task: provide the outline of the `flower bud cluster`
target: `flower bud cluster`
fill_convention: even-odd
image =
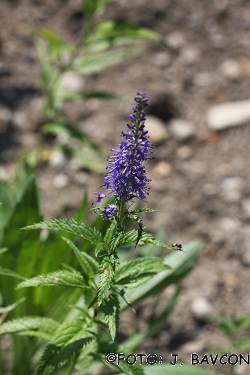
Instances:
[[[146,176],[146,170],[143,162],[150,158],[152,146],[145,127],[146,114],[144,110],[148,105],[149,98],[143,92],[138,92],[134,99],[136,103],[132,108],[133,113],[129,115],[131,123],[127,124],[128,130],[122,132],[124,140],[118,144],[119,148],[118,150],[112,149],[114,151],[114,155],[109,158],[108,161],[107,173],[102,186],[105,186],[109,192],[106,194],[101,194],[96,191],[97,197],[96,202],[101,202],[101,200],[107,196],[115,196],[116,202],[128,202],[135,198],[142,200],[145,200],[146,196],[149,192],[149,187],[147,186],[150,180]],[[105,215],[103,214],[104,219],[109,219],[115,216],[115,210],[113,210],[106,208]]]

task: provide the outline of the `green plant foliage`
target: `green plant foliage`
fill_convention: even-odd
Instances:
[[[0,326],[0,334],[7,334],[14,333],[20,335],[26,335],[39,337],[41,339],[45,340],[50,341],[55,331],[59,325],[57,322],[51,319],[42,317],[24,317],[26,318],[21,318],[10,321],[5,323]]]
[[[73,219],[67,220],[69,219],[56,219],[47,222],[43,222],[25,227],[25,228],[22,229],[42,229],[59,230],[74,234],[79,236],[89,241],[90,243],[97,244],[101,241],[101,237],[100,233],[96,230],[96,228],[89,225],[83,222],[77,222],[77,221]]]
[[[117,286],[128,285],[129,288],[133,288],[137,287],[142,284],[151,279],[153,276],[162,271],[170,268],[169,266],[162,263],[162,259],[154,257],[141,257],[143,258],[138,258],[123,262],[118,268],[115,275],[115,282]],[[141,268],[143,270],[138,276],[138,269]]]
[[[41,275],[27,280],[21,283],[17,286],[17,289],[28,287],[45,286],[68,286],[72,287],[85,288],[86,284],[84,283],[83,276],[78,272],[76,271],[60,270],[59,271],[55,271],[49,274]]]

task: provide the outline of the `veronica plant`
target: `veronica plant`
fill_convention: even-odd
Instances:
[[[89,224],[72,219],[62,219],[49,221],[27,226],[26,229],[41,229],[60,230],[66,233],[63,238],[72,250],[75,256],[75,260],[61,269],[26,279],[17,286],[17,290],[28,287],[55,286],[72,288],[72,292],[75,297],[70,299],[77,302],[68,309],[68,314],[64,314],[64,322],[60,323],[52,317],[44,317],[30,316],[7,321],[0,326],[0,334],[13,333],[20,335],[35,336],[44,340],[48,343],[38,365],[37,375],[49,375],[65,366],[67,375],[73,374],[74,369],[82,369],[86,361],[108,365],[123,373],[130,374],[143,374],[143,367],[129,366],[125,363],[121,363],[119,367],[104,361],[103,353],[118,350],[118,344],[112,343],[115,339],[118,329],[122,302],[133,308],[126,295],[128,289],[138,288],[150,280],[158,273],[170,271],[170,267],[161,258],[146,256],[120,262],[119,249],[124,246],[133,244],[140,246],[147,244],[152,244],[162,247],[180,250],[181,244],[175,244],[170,247],[145,231],[140,215],[145,212],[155,211],[148,208],[129,210],[130,206],[137,199],[144,201],[149,191],[148,185],[150,181],[147,177],[144,162],[150,158],[152,147],[145,126],[146,114],[144,110],[148,104],[148,98],[144,93],[138,92],[134,99],[136,103],[132,108],[128,130],[122,133],[124,140],[118,145],[120,149],[114,150],[114,155],[108,159],[107,173],[103,185],[107,189],[106,193],[96,192],[97,196],[96,203],[100,202],[107,197],[113,197],[114,203],[94,208],[95,212],[99,215],[98,220],[107,224],[104,231],[100,232],[97,227]],[[128,219],[133,219],[137,224],[139,228],[126,231],[124,222]],[[84,246],[85,242],[78,242],[78,248],[74,242],[75,235],[87,241],[93,246]],[[169,280],[165,282],[165,277],[156,283],[166,286],[170,284]],[[178,281],[178,275],[174,275],[172,283]]]

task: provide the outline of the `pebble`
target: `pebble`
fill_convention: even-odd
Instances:
[[[242,191],[244,185],[244,181],[242,178],[238,177],[227,177],[222,181],[221,185],[223,197],[223,199],[229,202],[236,202],[241,199]]]
[[[195,318],[199,320],[206,320],[210,314],[211,315],[213,312],[213,308],[211,304],[206,297],[196,297],[193,301],[191,305],[191,311],[194,317]]]
[[[66,161],[66,159],[64,155],[61,152],[57,151],[52,151],[49,158],[49,165],[52,167],[60,167],[64,165]]]
[[[215,83],[216,81],[216,75],[215,77],[214,73],[206,72],[202,72],[197,74],[196,74],[194,78],[194,83],[196,86],[203,87],[207,87]]]
[[[166,41],[169,46],[173,49],[175,50],[179,50],[183,47],[185,46],[186,42],[184,37],[182,33],[178,31],[173,31],[166,37]]]
[[[206,118],[207,122],[208,128],[214,131],[223,130],[234,126],[238,126],[243,124],[250,120],[250,100],[243,100],[245,101],[240,101],[221,104],[215,105],[210,108],[207,112]]]
[[[161,68],[164,68],[170,65],[172,60],[170,54],[166,52],[158,52],[160,53],[155,54],[153,58],[153,62],[154,66]]]
[[[162,161],[158,163],[157,163],[153,169],[152,172],[153,176],[158,179],[169,176],[172,172],[172,168],[170,164],[168,162]]]
[[[186,160],[192,155],[192,151],[190,147],[186,145],[185,145],[178,147],[176,152],[178,157],[183,160]]]
[[[83,172],[80,172],[76,173],[74,177],[74,181],[79,185],[83,186],[86,185],[86,184],[88,180],[88,174],[87,174]]]
[[[65,174],[61,173],[59,174],[58,174],[54,177],[52,182],[54,187],[57,189],[61,189],[65,187],[69,184],[69,177]]]
[[[250,198],[246,198],[241,201],[241,202],[243,213],[245,219],[250,219]]]
[[[78,92],[83,90],[84,86],[84,81],[83,76],[74,72],[68,71],[62,75],[61,80],[60,82],[62,87],[65,91],[72,92]]]
[[[155,145],[162,143],[165,140],[169,138],[169,135],[167,130],[166,125],[162,120],[155,116],[151,115],[147,115],[146,123],[145,124],[146,130],[148,130],[148,133],[150,137],[151,142]]]
[[[172,134],[177,140],[181,141],[185,141],[189,139],[195,135],[195,128],[193,124],[185,120],[181,119],[173,119],[175,120],[171,120],[169,124],[170,126],[170,130]]]
[[[200,56],[200,52],[198,49],[190,47],[188,47],[184,49],[183,50],[180,57],[181,61],[186,65],[191,65],[197,63],[198,60]]]
[[[223,75],[226,78],[231,81],[237,80],[241,75],[242,72],[240,64],[235,60],[231,60],[231,59],[223,62],[220,66],[220,71]]]
[[[229,217],[225,217],[218,220],[216,227],[222,233],[233,234],[231,233],[236,232],[239,230],[240,226],[239,222],[236,220]]]

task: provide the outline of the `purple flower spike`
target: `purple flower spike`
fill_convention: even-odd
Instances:
[[[149,192],[148,184],[150,181],[146,176],[146,170],[142,163],[148,159],[151,159],[151,152],[152,146],[148,138],[147,132],[144,127],[145,126],[146,114],[144,110],[148,105],[149,98],[143,92],[138,92],[134,99],[136,103],[132,108],[133,113],[129,116],[131,122],[127,125],[128,131],[121,132],[125,140],[118,144],[119,148],[118,150],[111,150],[116,153],[108,159],[107,173],[102,186],[105,186],[110,191],[106,194],[95,193],[98,195],[96,202],[100,202],[105,196],[116,196],[116,202],[122,201],[125,202],[131,201],[134,197],[144,201]],[[110,206],[103,210],[103,217],[108,220],[116,216],[115,210],[111,211]]]

